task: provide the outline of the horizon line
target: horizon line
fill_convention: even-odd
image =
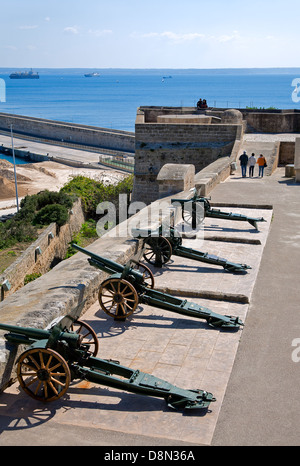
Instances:
[[[260,70],[283,69],[281,70],[290,69],[300,69],[300,66],[277,66],[261,67],[257,66],[253,67],[226,67],[228,68],[222,67],[218,68],[214,67],[210,68],[197,68],[187,67],[183,68],[165,67],[149,67],[145,68],[137,67],[101,67],[103,68],[97,67],[81,67],[83,66],[77,67],[57,67],[53,66],[49,67],[45,66],[39,67],[41,66],[31,67],[33,66],[28,67],[16,66],[7,66],[3,67],[0,67],[0,70],[15,68],[31,69],[35,68],[36,69],[84,69],[109,70],[114,69],[123,70],[183,70],[194,70],[198,71],[215,70]]]

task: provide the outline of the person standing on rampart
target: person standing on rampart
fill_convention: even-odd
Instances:
[[[242,177],[246,177],[246,173],[248,161],[248,154],[247,156],[246,151],[244,151],[239,158],[241,167],[242,175]]]
[[[264,171],[264,169],[267,165],[265,157],[261,154],[260,153],[259,159],[258,157],[257,163],[259,166],[259,176],[263,177]]]
[[[256,162],[255,154],[253,153],[252,153],[248,160],[249,170],[249,177],[253,177],[254,175],[254,169]]]

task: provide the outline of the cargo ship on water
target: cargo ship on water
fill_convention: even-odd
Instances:
[[[93,73],[87,73],[83,75],[86,77],[98,77],[101,75],[97,72],[91,72]]]
[[[12,79],[39,79],[39,73],[37,72],[33,72],[32,68],[30,71],[20,72],[15,72],[10,74],[9,77]]]

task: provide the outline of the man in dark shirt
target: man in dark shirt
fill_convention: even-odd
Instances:
[[[246,177],[246,172],[248,161],[248,157],[246,153],[246,151],[244,151],[242,155],[239,157],[241,168],[243,178],[244,177]]]

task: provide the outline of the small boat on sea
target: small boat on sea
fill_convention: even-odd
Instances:
[[[10,79],[39,79],[39,73],[37,72],[33,72],[32,68],[30,71],[20,72],[14,72],[9,75]]]
[[[87,73],[83,75],[86,77],[99,77],[100,75],[100,73],[96,72],[92,72],[94,73]]]

